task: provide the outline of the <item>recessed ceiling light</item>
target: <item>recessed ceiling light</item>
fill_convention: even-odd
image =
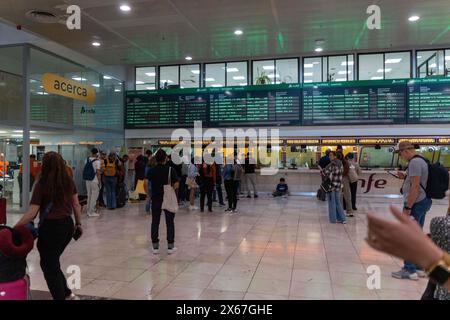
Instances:
[[[388,59],[384,62],[387,64],[393,64],[398,63],[402,61],[402,58],[397,58],[393,59]]]
[[[129,5],[125,4],[124,4],[120,6],[120,10],[124,12],[128,12],[131,11],[131,7]]]
[[[312,63],[310,64],[304,64],[304,68],[313,68],[314,66],[314,64]]]
[[[422,56],[420,54],[418,57],[417,55],[417,59],[422,59]]]
[[[235,35],[239,35],[238,36],[243,34],[243,31],[239,29],[237,30],[235,30],[234,33]]]
[[[438,66],[436,65],[438,64],[434,63],[428,66],[431,68],[435,68]]]
[[[191,56],[187,56],[186,55],[185,60],[191,61],[193,58]]]
[[[109,80],[113,78],[110,76],[104,75],[103,78],[107,80]]]
[[[97,87],[97,88],[100,87],[100,84],[92,84],[92,86]]]
[[[237,68],[227,68],[227,72],[231,73],[235,72],[239,72],[239,69]]]
[[[275,66],[263,66],[263,69],[266,70],[275,70]]]
[[[392,69],[391,68],[388,68],[384,69],[378,69],[377,72],[380,73],[384,73],[382,72],[388,73],[392,71]]]
[[[347,81],[347,78],[337,78],[334,80],[339,82],[342,81]]]
[[[12,134],[11,137],[22,137],[22,135],[16,134]]]
[[[343,75],[349,74],[352,72],[350,71],[339,71],[338,74]]]
[[[73,80],[80,81],[87,81],[87,79],[82,77],[72,77]]]
[[[307,72],[303,74],[305,75],[303,76],[308,76],[306,77],[310,76],[313,76],[313,73],[311,72]]]
[[[247,83],[241,83],[238,85],[242,86],[246,86],[249,84]]]
[[[115,89],[114,92],[121,92],[121,90],[119,89]]]
[[[450,56],[445,56],[445,60],[448,61],[450,61]]]
[[[98,47],[101,46],[101,43],[97,41],[93,41],[95,42],[92,42],[92,46]]]
[[[152,77],[156,76],[156,73],[154,72],[149,72],[144,74],[148,75],[146,76]]]
[[[147,90],[154,90],[157,88],[153,87],[146,87]]]
[[[5,131],[0,131],[0,134],[7,134],[7,132]]]
[[[381,76],[375,76],[371,77],[371,80],[381,80],[384,78]]]
[[[272,79],[276,78],[280,78],[280,75],[278,74],[269,74],[268,77]]]
[[[221,84],[212,84],[211,87],[223,87],[223,85]]]
[[[318,48],[315,48],[315,52],[322,52],[323,50],[324,49],[320,47],[316,47]]]
[[[215,80],[215,78],[205,78],[205,82],[214,82]]]
[[[234,76],[233,79],[236,80],[244,80],[247,78],[244,76]]]
[[[414,15],[412,17],[411,15],[408,19],[409,21],[414,22],[419,20],[420,18],[420,16]]]
[[[314,81],[312,80],[304,80],[304,83],[311,83]]]
[[[161,83],[166,83],[164,82],[171,83],[175,83],[171,80],[160,80]]]
[[[349,65],[347,66],[352,66],[354,65],[354,61],[350,61],[346,62],[348,61],[343,61],[341,64],[341,66],[345,66]]]
[[[192,73],[196,75],[199,75],[200,74],[200,70],[191,70]]]
[[[136,85],[141,85],[145,83],[146,82],[140,81],[136,81]]]

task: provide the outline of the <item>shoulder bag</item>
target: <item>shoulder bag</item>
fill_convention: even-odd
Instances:
[[[170,167],[169,166],[168,182],[164,187],[164,194],[163,198],[162,209],[166,210],[172,213],[176,213],[178,210],[178,202],[177,197],[173,188],[171,184],[171,172],[172,168]]]

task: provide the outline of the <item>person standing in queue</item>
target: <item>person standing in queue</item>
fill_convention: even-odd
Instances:
[[[227,196],[228,204],[228,208],[224,211],[230,213],[237,208],[237,189],[235,189],[234,184],[234,164],[232,163],[227,163],[224,167],[222,173],[222,175],[226,192]]]
[[[68,287],[66,279],[60,264],[60,258],[73,236],[75,231],[80,237],[82,233],[81,222],[81,207],[79,203],[77,191],[73,180],[69,177],[62,157],[57,152],[48,152],[43,156],[41,178],[36,182],[29,209],[15,226],[23,226],[34,220],[40,211],[40,218],[43,222],[39,228],[39,235],[37,243],[37,247],[40,255],[40,264],[50,292],[54,300],[78,300]],[[72,218],[72,214],[74,214],[75,220],[75,226]]]
[[[332,151],[329,153],[330,163],[323,171],[323,175],[326,177],[329,177],[331,184],[331,190],[327,194],[329,215],[329,219],[331,223],[339,223],[346,224],[346,218],[342,207],[341,198],[342,181],[343,173],[343,165],[341,160],[337,156],[337,152]]]
[[[258,198],[258,196],[256,186],[256,175],[255,170],[256,168],[255,159],[249,157],[249,153],[248,152],[245,159],[244,168],[245,173],[244,176],[244,184],[245,188],[247,191],[247,198],[251,198],[250,184],[252,185],[253,193],[254,198]]]
[[[103,183],[105,187],[106,191],[106,206],[108,210],[112,210],[116,209],[117,205],[117,195],[116,191],[118,179],[119,163],[118,159],[114,153],[110,153],[104,161],[105,168],[104,171]]]
[[[138,183],[140,180],[144,181],[146,176],[145,175],[146,168],[148,164],[148,160],[147,156],[139,155],[135,164],[135,175],[134,190],[136,190]],[[145,195],[141,194],[139,194],[139,200],[145,200]]]
[[[200,211],[204,213],[205,199],[205,195],[207,199],[208,212],[212,212],[212,195],[214,186],[216,182],[216,170],[215,163],[209,164],[208,165],[204,160],[199,171],[200,176],[203,182],[199,192],[201,192],[200,199]]]
[[[86,212],[88,217],[98,217],[99,215],[97,212],[97,202],[99,198],[101,179],[101,162],[98,156],[98,149],[94,148],[91,151],[91,156],[87,158],[85,166],[83,170],[83,178],[86,183],[87,197]]]
[[[167,153],[161,149],[156,152],[155,158],[157,165],[148,172],[148,176],[146,178],[146,184],[151,183],[152,189],[151,188],[152,194],[147,196],[152,196],[152,211],[151,234],[153,253],[155,254],[159,254],[159,229],[164,193],[164,185],[171,184],[176,190],[178,187],[179,176],[178,178],[176,171],[171,168],[167,163]],[[176,251],[175,242],[175,227],[174,222],[175,214],[164,209],[167,231],[168,254],[172,254]],[[168,181],[169,175],[170,177],[170,181]]]
[[[358,185],[359,177],[362,173],[361,168],[358,163],[354,161],[354,154],[350,152],[347,156],[347,158],[349,166],[349,172],[348,176],[350,181],[350,187],[351,197],[352,209],[353,211],[357,211],[356,202],[357,189]]]
[[[188,174],[186,182],[189,192],[189,210],[196,210],[200,209],[196,206],[195,207],[195,202],[197,190],[199,187],[196,181],[198,176],[199,176],[199,171],[197,166],[194,162],[194,158],[192,158],[191,161],[188,166]]]
[[[343,157],[343,154],[339,152],[338,155],[339,160],[341,160],[343,164],[343,174],[342,185],[343,187],[342,192],[342,196],[341,201],[343,205],[343,209],[347,212],[347,217],[354,217],[351,200],[350,178],[349,177],[350,166],[348,161],[347,159]]]

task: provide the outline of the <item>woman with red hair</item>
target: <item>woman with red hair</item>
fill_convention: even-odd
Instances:
[[[37,247],[41,258],[40,263],[42,270],[50,292],[54,300],[76,299],[76,297],[67,286],[66,279],[60,265],[60,258],[73,236],[76,229],[78,234],[82,234],[81,223],[81,207],[78,200],[78,195],[74,182],[68,175],[63,158],[57,152],[47,152],[42,159],[42,168],[39,181],[36,183],[28,211],[24,215],[15,227],[26,225],[35,219],[39,211],[40,219],[39,235],[37,243]],[[74,213],[75,219],[75,227],[71,216]]]

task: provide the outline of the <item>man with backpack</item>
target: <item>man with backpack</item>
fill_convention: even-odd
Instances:
[[[100,215],[96,211],[96,206],[99,195],[101,180],[101,163],[98,157],[98,149],[94,148],[91,151],[91,156],[87,158],[85,166],[83,170],[83,178],[86,182],[87,196],[87,208],[86,210],[88,217],[97,217]]]
[[[408,167],[405,173],[398,172],[399,178],[404,180],[401,191],[404,201],[403,213],[409,215],[423,228],[426,214],[430,210],[432,203],[432,198],[437,199],[441,199],[445,197],[445,193],[448,188],[448,171],[439,164],[430,164],[429,161],[417,154],[414,145],[409,141],[403,141],[398,144],[395,152],[403,159],[408,162]],[[404,266],[400,271],[391,273],[394,278],[416,280],[420,277],[425,277],[426,275],[424,271],[417,269],[416,265],[405,261]]]

